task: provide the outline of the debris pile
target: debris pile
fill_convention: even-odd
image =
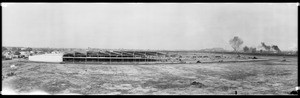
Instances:
[[[254,56],[252,59],[256,59],[258,58]]]
[[[190,84],[199,88],[205,87],[205,85],[199,82],[195,81],[194,81],[191,83]]]
[[[9,73],[7,73],[6,76],[11,77],[9,76],[14,76],[16,74],[12,72]]]
[[[290,94],[297,95],[298,95],[299,91],[299,87],[295,87],[296,90],[291,91]]]

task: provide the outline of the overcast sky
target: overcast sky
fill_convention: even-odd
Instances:
[[[2,10],[2,42],[3,46],[47,47],[84,48],[90,47],[95,48],[106,48],[117,49],[121,48],[128,49],[183,49],[194,50],[208,48],[219,47],[227,49],[232,49],[229,44],[229,40],[236,36],[240,37],[244,42],[243,46],[251,46],[255,47],[259,46],[262,41],[269,45],[278,45],[281,50],[287,50],[296,49],[298,40],[297,25],[297,4],[290,4],[226,4],[218,3],[220,4],[175,3],[171,4],[157,3],[148,4],[140,3],[129,3],[112,4],[108,3],[92,4],[83,4],[77,3],[64,4],[43,4],[4,4]]]

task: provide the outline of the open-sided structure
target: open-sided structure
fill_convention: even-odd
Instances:
[[[63,60],[64,62],[68,62],[79,63],[77,62],[84,63],[106,63],[123,62],[132,62],[130,63],[137,62],[161,62],[165,61],[166,54],[160,53],[161,52],[143,51],[88,51],[86,52],[79,52],[65,53],[63,56]]]

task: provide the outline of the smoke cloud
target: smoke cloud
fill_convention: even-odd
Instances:
[[[281,51],[277,45],[273,45],[272,48],[278,52],[282,52]]]
[[[263,46],[265,50],[270,51],[272,49],[273,49],[278,52],[282,52],[281,51],[277,45],[275,45],[269,46],[264,43],[264,42],[260,43],[262,44],[262,48]]]
[[[271,48],[272,47],[267,45],[263,42],[261,43],[264,48],[266,49],[264,50],[270,51]]]

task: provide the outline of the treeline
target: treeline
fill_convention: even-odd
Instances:
[[[298,54],[296,53],[285,52],[277,53],[257,53],[259,52],[254,53],[240,52],[207,52],[205,53],[210,53],[225,54],[234,54],[238,53],[238,54],[253,55],[268,56],[298,56]]]

